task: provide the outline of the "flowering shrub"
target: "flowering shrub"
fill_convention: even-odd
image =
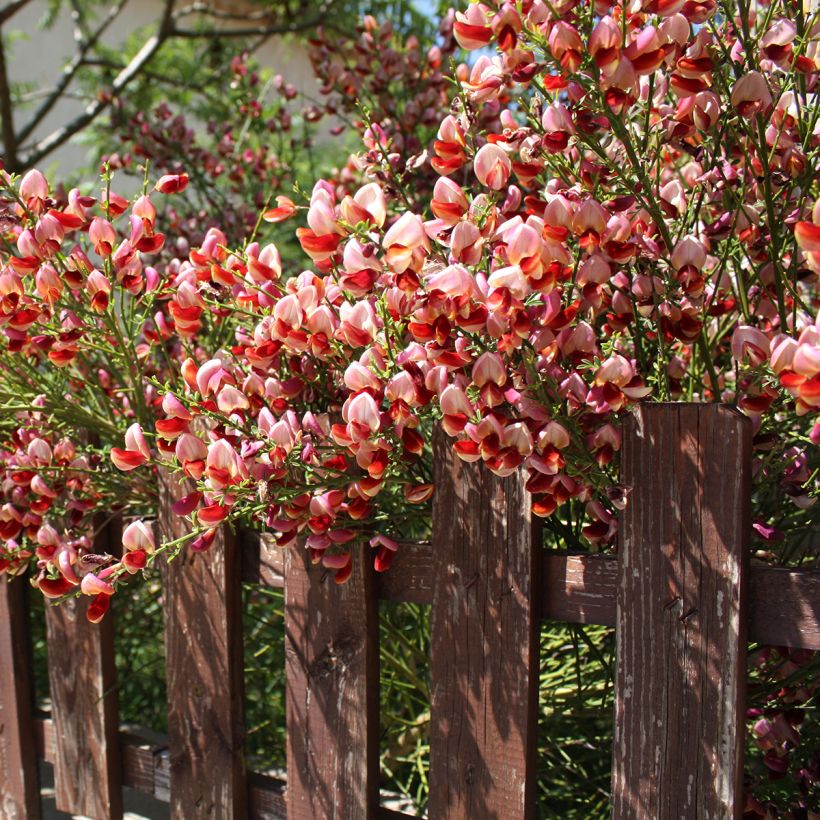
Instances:
[[[274,531],[283,547],[299,539],[342,582],[350,575],[353,544],[368,541],[377,570],[385,570],[431,496],[430,437],[438,423],[459,457],[504,476],[524,469],[535,512],[554,533],[603,549],[611,547],[629,488],[618,485],[619,418],[640,400],[722,401],[736,406],[754,422],[756,555],[767,560],[798,563],[811,557],[820,421],[820,201],[818,197],[820,18],[780,0],[754,10],[688,0],[614,5],[532,2],[472,5],[450,17],[453,37],[476,58],[458,67],[449,112],[443,105],[438,52],[429,53],[417,87],[428,108],[365,113],[364,150],[338,178],[318,181],[304,202],[282,194],[263,216],[270,223],[298,220],[295,234],[310,264],[306,270],[254,233],[240,248],[214,226],[196,250],[170,253],[156,205],[187,187],[181,168],[129,203],[107,188],[99,200],[75,190],[56,201],[39,172],[5,180],[0,292],[5,402],[22,416],[8,427],[0,527],[3,566],[14,573],[35,562],[37,586],[49,597],[80,592],[94,597],[93,617],[101,617],[118,585],[165,550],[209,548],[220,525],[238,521]],[[138,519],[125,529],[122,558],[94,555],[88,530],[102,499],[109,503],[121,473],[139,477],[128,513],[151,515],[155,465],[186,476],[194,489],[174,507],[191,522],[189,535],[158,547],[150,525]],[[91,459],[74,454],[85,429],[97,431],[113,467],[88,472]],[[318,39],[316,49],[330,88],[359,89]],[[416,129],[429,124],[428,110],[444,109],[431,145],[424,146]],[[362,74],[374,73],[366,48],[380,34],[371,25],[363,34]],[[386,62],[383,95],[399,77]]]

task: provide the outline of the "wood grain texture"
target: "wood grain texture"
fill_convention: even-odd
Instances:
[[[434,439],[435,494],[433,512],[433,602],[431,628],[430,816],[437,818],[475,818],[505,820],[535,817],[535,739],[537,723],[538,637],[540,577],[537,563],[541,550],[534,536],[529,497],[520,474],[501,480],[479,465],[462,463],[452,452],[451,444],[439,430]]]
[[[27,818],[38,820],[41,816],[38,769],[33,724],[34,707],[27,602],[28,578],[9,579],[0,575],[0,774],[0,819],[11,820]]]
[[[58,605],[46,606],[46,625],[49,681],[54,723],[54,772],[56,805],[59,810],[100,820],[122,816],[120,749],[118,741],[118,715],[114,653],[114,624],[111,612],[98,625],[87,622],[86,613],[90,598],[83,596]],[[120,527],[118,521],[111,521],[98,529],[94,545],[94,552],[116,554],[120,548]]]
[[[542,558],[542,604],[541,615],[542,619],[573,623],[590,623],[615,626],[615,606],[617,586],[617,559],[611,556],[591,555],[570,555],[545,552]]]
[[[376,596],[383,600],[421,604],[430,604],[432,600],[433,560],[432,546],[428,544],[401,543],[394,557],[393,564],[388,571],[376,574],[375,579]]]
[[[228,528],[222,527],[208,552],[195,552],[186,548],[163,568],[171,807],[172,817],[188,820],[199,818],[245,818],[247,811],[247,788],[244,755],[244,704],[241,571],[239,544]],[[188,532],[188,522],[170,512],[171,503],[192,489],[164,472],[160,477],[160,528],[163,541],[175,539]]]
[[[820,569],[783,569],[759,564],[751,566],[749,598],[749,639],[760,643],[820,650]],[[556,551],[544,551],[541,561],[541,619],[571,623],[615,626],[617,583],[617,556],[591,555],[574,555]],[[380,600],[428,604],[432,603],[433,551],[428,543],[402,543],[390,571],[376,575],[374,579],[375,596]],[[241,534],[242,550],[242,577],[244,582],[276,588],[284,588],[284,550],[278,547],[270,535],[246,531]]]
[[[284,565],[285,551],[277,545],[273,536],[267,533],[261,533],[243,529],[240,533],[240,540],[242,555],[242,579],[244,583],[258,584],[273,588],[284,588]]]
[[[378,816],[378,688],[379,684],[378,647],[378,614],[373,589],[369,550],[353,546],[353,574],[344,586],[334,584],[332,573],[310,564],[307,550],[297,546],[286,551],[285,626],[288,785],[287,792],[288,820],[367,818]]]
[[[141,736],[140,732],[130,731],[120,731],[120,740],[124,763],[129,769],[124,778],[124,784],[140,792],[167,803],[170,798],[168,787],[168,752],[152,739]],[[283,780],[260,773],[253,773],[248,776],[249,790],[249,817],[253,820],[287,820],[286,794],[287,785]],[[51,718],[40,715],[33,720],[38,755],[47,762],[53,762],[53,748],[51,741],[53,734],[53,724]],[[413,820],[412,816],[380,807],[376,815],[381,820]],[[148,737],[153,737],[154,733],[147,732]],[[153,769],[153,780],[149,775]]]
[[[621,481],[632,489],[622,521],[617,592],[617,655],[612,794],[612,818],[675,818],[741,818],[743,805],[741,784],[743,752],[746,639],[746,595],[750,518],[751,437],[749,419],[720,405],[677,405],[641,405],[625,425]]]
[[[752,565],[751,569],[749,634],[751,639],[763,644],[820,650],[820,570],[802,569],[794,570]]]

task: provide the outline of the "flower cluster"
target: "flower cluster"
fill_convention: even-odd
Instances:
[[[345,577],[351,542],[370,529],[383,568],[402,530],[382,506],[383,493],[412,503],[430,496],[429,438],[437,419],[462,460],[481,461],[499,476],[524,468],[536,513],[549,518],[571,502],[586,513],[582,534],[591,544],[613,544],[624,490],[615,484],[612,461],[620,446],[617,418],[639,399],[687,398],[735,403],[755,420],[761,482],[809,508],[815,494],[805,442],[819,438],[816,274],[820,209],[809,199],[818,134],[796,112],[814,104],[803,87],[816,81],[817,26],[799,40],[786,22],[771,15],[755,49],[746,31],[701,5],[626,15],[620,7],[584,22],[535,2],[523,8],[477,4],[449,19],[456,42],[483,54],[456,72],[461,89],[425,154],[416,159],[419,180],[438,175],[424,204],[407,187],[409,165],[396,172],[401,129],[388,133],[390,110],[367,124],[362,172],[371,182],[321,180],[303,205],[281,195],[265,218],[278,223],[306,211],[296,236],[314,269],[288,275],[276,245],[254,241],[235,251],[219,228],[210,228],[201,247],[154,268],[143,261],[166,246],[150,194],[129,203],[107,189],[101,202],[72,190],[64,203],[51,200],[45,178],[31,171],[15,190],[15,250],[4,267],[2,318],[9,354],[87,373],[90,352],[115,345],[131,357],[108,379],[121,406],[113,426],[131,425],[110,454],[119,470],[133,470],[148,462],[182,470],[198,487],[180,508],[195,522],[191,540],[208,542],[223,519],[253,521],[277,531],[285,544],[303,532],[314,555]],[[432,50],[423,61],[414,42],[403,56],[385,60],[370,87],[389,90],[396,65],[413,69],[430,105],[399,112],[416,129],[441,105],[440,52]],[[354,72],[328,63],[319,38],[314,50],[331,89],[363,86]],[[389,30],[369,21],[355,47],[363,60],[367,41],[389,45]],[[185,190],[186,173],[163,176],[155,188],[164,195]],[[773,524],[762,508],[758,531],[769,546]],[[639,158],[646,152],[658,158],[650,168]],[[386,533],[374,521],[394,521]]]
[[[756,555],[766,560],[801,563],[815,552],[807,525],[816,496],[820,415],[820,193],[816,173],[820,139],[820,19],[779,2],[735,16],[712,0],[581,5],[478,2],[447,17],[444,44],[424,52],[416,41],[395,46],[390,29],[368,19],[337,60],[320,34],[313,44],[316,71],[325,79],[326,113],[351,115],[350,98],[359,98],[364,148],[337,176],[316,182],[309,194],[277,195],[244,243],[214,224],[192,249],[167,204],[202,169],[175,167],[130,203],[106,187],[99,199],[75,190],[57,198],[39,172],[3,180],[0,264],[0,355],[15,423],[4,434],[5,504],[0,515],[3,568],[18,573],[27,559],[36,563],[36,584],[47,594],[93,595],[98,618],[119,585],[166,549],[208,549],[219,527],[235,521],[272,530],[284,546],[299,540],[343,583],[351,571],[351,550],[369,542],[377,570],[387,570],[402,539],[417,531],[433,491],[430,438],[439,426],[459,457],[505,477],[520,469],[548,530],[600,550],[612,546],[628,489],[617,484],[620,418],[639,400],[721,401],[736,406],[754,422]],[[121,557],[95,553],[89,515],[110,499],[124,475],[136,487]],[[191,489],[173,508],[191,523],[188,536],[157,546],[148,520],[155,511],[155,467],[185,476]],[[100,464],[70,453],[49,424],[79,440],[83,430],[94,430],[108,454]],[[455,43],[476,54],[456,69],[452,95],[442,72]],[[283,230],[298,221],[291,246],[270,242],[269,223]],[[31,395],[37,406],[16,405],[12,397]],[[283,252],[299,243],[304,260]]]

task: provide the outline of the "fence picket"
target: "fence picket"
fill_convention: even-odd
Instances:
[[[86,615],[89,599],[84,596],[59,605],[46,607],[46,618],[49,678],[54,726],[55,755],[54,768],[56,805],[59,810],[100,820],[122,816],[121,772],[114,650],[114,623],[110,612],[99,625],[88,622]],[[112,521],[99,528],[94,547],[96,553],[116,553],[120,550],[119,522]]]
[[[222,528],[208,551],[199,553],[186,548],[163,568],[170,773],[171,816],[186,820],[197,818],[244,818],[247,813],[247,787],[244,754],[244,699],[241,577],[239,545],[228,527]],[[160,528],[163,540],[170,541],[189,532],[189,524],[171,512],[171,503],[192,489],[165,472],[160,475]]]
[[[41,813],[33,715],[33,692],[28,633],[27,578],[9,579],[0,578],[0,770],[3,774],[0,784],[0,817],[40,819]]]
[[[378,688],[379,684],[377,610],[369,555],[363,545],[353,549],[353,574],[344,586],[335,585],[332,575],[320,566],[311,566],[307,551],[298,546],[288,550],[285,557],[285,622],[288,780],[287,785],[288,820],[313,820],[317,818],[370,818],[378,815]]]
[[[479,465],[465,465],[453,454],[450,443],[439,434],[434,445],[436,495],[433,512],[433,601],[431,631],[431,684],[430,816],[438,818],[529,818],[534,816],[535,785],[535,739],[537,723],[538,645],[540,571],[529,498],[520,473],[501,480]]]
[[[631,489],[623,519],[618,571],[616,704],[613,755],[613,818],[673,818],[742,817],[741,785],[744,718],[746,603],[751,462],[749,419],[720,405],[643,405],[625,428],[621,481]]]

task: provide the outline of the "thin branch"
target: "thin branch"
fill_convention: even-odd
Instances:
[[[217,39],[239,37],[272,36],[298,32],[319,26],[325,20],[324,16],[318,16],[294,23],[265,26],[254,26],[235,28],[201,30],[173,28],[173,36],[184,38]]]
[[[2,38],[2,33],[0,30],[0,119],[2,119],[2,136],[4,148],[4,156],[7,167],[14,169],[17,163],[17,148],[18,144],[16,140],[13,122],[13,110],[10,87],[7,73],[5,48]]]
[[[173,12],[174,0],[165,0],[162,18],[155,34],[145,42],[140,50],[117,76],[104,95],[88,105],[80,115],[36,143],[21,157],[8,163],[9,170],[17,170],[32,166],[61,146],[89,124],[117,98],[136,77],[144,75],[148,64],[166,41],[175,37],[191,39],[214,39],[248,37],[261,38],[298,32],[314,28],[324,22],[324,13],[295,22],[290,19],[275,25],[262,25],[232,28],[203,30],[176,28],[175,21],[180,13],[200,4],[196,3],[177,12]],[[120,0],[97,31],[87,42],[87,47],[78,54],[66,68],[60,81],[18,136],[15,144],[19,146],[31,133],[60,97],[79,68],[89,62],[85,57],[104,30],[128,0]],[[220,16],[221,13],[210,10],[211,16]],[[251,14],[243,19],[255,19]]]
[[[20,10],[28,4],[31,0],[16,0],[8,4],[0,9],[0,26],[4,23]]]
[[[162,17],[155,34],[146,41],[140,50],[114,80],[107,94],[90,105],[77,117],[36,144],[26,156],[21,158],[19,164],[24,167],[33,165],[62,145],[96,118],[116,98],[150,61],[168,38],[172,35],[172,12],[174,0],[165,0]]]
[[[267,20],[272,19],[273,15],[270,9],[262,9],[255,11],[249,11],[244,13],[238,12],[231,12],[214,8],[211,4],[204,2],[194,2],[189,5],[178,9],[173,15],[175,20],[181,19],[187,16],[198,15],[206,15],[215,19],[246,20]]]
[[[102,35],[123,9],[128,0],[120,0],[111,9],[107,15],[97,28],[82,44],[79,50],[72,59],[70,63],[65,66],[62,77],[22,129],[17,136],[17,145],[22,144],[25,139],[32,134],[34,130],[58,101],[78,71],[82,66],[88,53],[97,43]]]
[[[140,75],[144,78],[155,82],[172,86],[179,87],[202,93],[207,93],[210,86],[206,83],[194,83],[165,75],[147,69],[143,69]],[[84,65],[91,67],[105,68],[118,71],[122,71],[125,67],[123,63],[111,60],[99,58],[85,60]]]

